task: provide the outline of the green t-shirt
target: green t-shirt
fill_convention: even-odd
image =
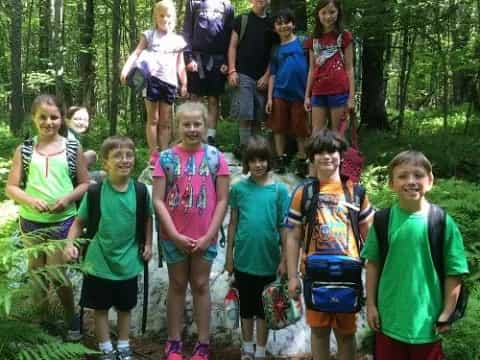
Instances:
[[[85,261],[86,271],[90,274],[101,278],[113,280],[124,280],[132,278],[143,270],[143,263],[136,238],[136,195],[133,180],[130,179],[127,190],[123,193],[112,187],[109,181],[105,179],[102,184],[100,202],[101,216],[96,234],[89,245]],[[85,195],[81,203],[78,216],[85,223],[88,219],[88,199]],[[147,201],[146,215],[152,215],[151,202]]]
[[[435,324],[443,308],[443,296],[439,279],[433,263],[428,237],[428,230],[427,213],[423,212],[408,213],[395,204],[391,210],[388,238],[389,248],[379,283],[377,294],[377,304],[381,325],[381,331],[388,336],[403,342],[414,344],[431,343],[439,339],[434,330]],[[444,263],[446,274],[451,275],[459,275],[468,273],[468,268],[465,256],[462,237],[453,219],[447,215],[446,222],[444,248]],[[379,254],[378,243],[373,225],[369,231],[361,256],[372,262],[378,261]]]
[[[238,222],[235,236],[234,255],[234,265],[237,270],[255,275],[264,276],[275,275],[280,259],[280,238],[279,229],[282,225],[289,205],[288,188],[282,183],[273,183],[265,185],[259,185],[249,178],[235,183],[230,191],[229,202],[231,207],[238,210]]]

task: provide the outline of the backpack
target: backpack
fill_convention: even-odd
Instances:
[[[361,260],[346,255],[333,255],[314,252],[310,254],[308,253],[315,223],[319,192],[319,183],[316,179],[307,182],[304,186],[301,202],[301,214],[307,214],[307,228],[305,252],[306,256],[305,265],[305,272],[303,282],[306,307],[312,310],[330,313],[351,313],[358,312],[363,304],[363,285],[361,276],[363,264]],[[342,182],[346,202],[352,205],[348,207],[348,214],[359,253],[363,242],[361,236],[358,221],[358,214],[365,195],[365,189],[359,184],[353,184],[353,199],[345,182]]]
[[[72,184],[75,189],[77,182],[77,164],[78,152],[80,145],[78,141],[73,139],[66,139],[66,156],[68,168],[69,176]],[[22,166],[21,187],[25,189],[28,179],[29,173],[29,169],[32,158],[34,145],[34,139],[30,138],[29,139],[25,139],[21,146],[20,150],[21,154]]]
[[[444,269],[443,252],[443,248],[445,236],[446,218],[446,212],[441,208],[434,204],[430,204],[430,208],[428,214],[428,232],[429,246],[434,266],[440,281],[443,295],[443,284],[446,275]],[[375,212],[373,224],[378,242],[379,250],[378,273],[380,278],[388,252],[388,229],[390,218],[391,208],[386,208]],[[468,291],[462,280],[460,293],[454,311],[445,323],[437,323],[437,325],[443,325],[450,324],[464,316],[468,301]]]
[[[88,217],[85,237],[91,239],[94,237],[97,232],[101,216],[101,193],[102,183],[96,183],[89,186],[86,194],[88,201]],[[145,208],[147,207],[148,199],[148,191],[146,185],[137,181],[134,181],[134,185],[136,197],[136,239],[139,243],[139,248],[142,250],[146,240],[145,225],[147,218]],[[144,262],[144,285],[142,317],[142,333],[145,333],[147,320],[148,306],[148,296],[149,292],[148,285],[148,262]],[[82,306],[80,315],[83,320],[83,308]]]
[[[204,1],[200,0],[192,0],[192,7],[193,11],[192,15],[193,19],[193,30],[197,29],[198,22],[200,17],[201,10],[202,10],[201,6]],[[223,17],[223,22],[225,23],[226,16],[227,12],[227,7],[229,4],[226,0],[222,0],[220,1],[223,7],[221,11],[220,7],[216,7],[215,6],[214,11],[219,12],[221,12]]]

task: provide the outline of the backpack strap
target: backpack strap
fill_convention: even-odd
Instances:
[[[248,14],[242,14],[241,17],[240,31],[238,41],[238,46],[239,46],[243,39],[245,35],[248,23]]]
[[[86,238],[93,239],[98,230],[98,227],[101,216],[101,211],[100,200],[101,194],[102,182],[98,183],[94,183],[89,185],[86,196],[87,196],[88,217],[87,221],[87,225]]]
[[[32,158],[34,142],[35,141],[31,138],[27,139],[25,139],[21,146],[20,151],[21,155],[22,165],[21,188],[25,188],[27,183],[29,172],[29,168]]]
[[[342,186],[346,202],[354,205],[359,208],[359,211],[355,210],[349,206],[347,206],[349,218],[351,224],[357,247],[359,255],[363,246],[363,239],[360,232],[359,219],[359,215],[360,211],[365,195],[365,191],[364,187],[357,183],[353,183],[353,200],[349,190],[345,182],[342,182]]]
[[[337,47],[341,57],[343,63],[345,63],[344,55],[342,47],[343,43],[343,30],[342,33],[341,31],[337,37],[336,44],[337,42]]]
[[[306,220],[307,230],[305,244],[305,252],[308,253],[313,232],[313,227],[314,227],[316,211],[318,203],[319,191],[319,183],[317,179],[315,179],[306,182],[303,186],[303,189],[301,201],[301,211],[302,215],[305,214]]]
[[[445,233],[446,221],[446,215],[444,210],[438,206],[434,204],[430,204],[430,208],[428,214],[428,234],[430,249],[434,266],[439,278],[443,290],[443,279],[445,278],[443,254]]]
[[[73,187],[75,188],[77,184],[77,168],[78,154],[80,145],[78,141],[74,139],[67,139],[66,144],[66,155],[69,172],[69,176],[71,180]]]
[[[219,157],[219,152],[217,148],[208,144],[204,144],[204,157],[206,157],[207,163],[209,170],[214,185],[214,187],[216,183],[216,179],[220,164]]]
[[[389,244],[388,243],[388,229],[390,217],[391,208],[387,208],[376,211],[374,214],[373,225],[377,239],[379,252],[378,265],[377,263],[379,278],[383,269],[388,251]]]

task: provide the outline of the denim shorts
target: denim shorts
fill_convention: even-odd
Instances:
[[[345,106],[347,103],[349,95],[349,93],[342,93],[344,94],[322,95],[316,95],[312,96],[311,101],[311,105],[315,107],[325,107],[332,108]]]
[[[242,74],[238,74],[239,78],[239,84],[232,93],[230,114],[233,119],[245,121],[245,120],[256,121],[262,121],[265,117],[266,93],[267,92],[261,91],[257,88],[257,81],[246,75]]]
[[[188,255],[180,251],[176,246],[173,241],[169,240],[161,240],[160,243],[162,248],[162,252],[165,260],[168,264],[173,264],[185,261],[187,259]],[[214,259],[216,258],[217,252],[217,244],[215,243],[209,245],[207,249],[203,252],[202,258],[209,263],[213,263]]]
[[[147,83],[146,92],[146,100],[153,102],[161,101],[171,105],[175,100],[177,88],[175,86],[165,82],[153,76],[150,76]]]

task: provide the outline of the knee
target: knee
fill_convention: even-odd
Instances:
[[[195,280],[191,282],[192,293],[193,293],[198,296],[201,296],[209,293],[209,280],[208,278],[205,280]]]
[[[159,116],[158,112],[152,112],[148,114],[147,119],[147,125],[152,126],[157,126],[159,122]]]
[[[312,327],[311,328],[311,336],[316,339],[318,340],[322,340],[329,339],[330,335],[330,328]]]
[[[352,346],[354,344],[355,340],[355,335],[353,334],[336,334],[336,338],[339,348],[343,348]]]
[[[158,127],[161,129],[169,130],[171,127],[171,120],[169,115],[164,115],[166,116],[159,117],[157,120]]]
[[[186,293],[187,286],[187,282],[185,281],[180,281],[177,279],[170,279],[169,282],[169,291],[170,291],[177,295],[181,295]]]

